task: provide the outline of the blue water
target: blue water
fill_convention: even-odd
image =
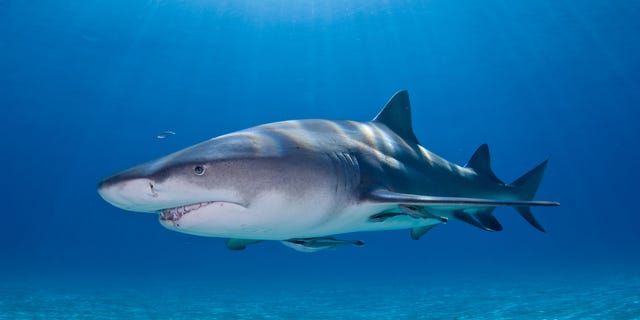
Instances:
[[[270,319],[383,318],[640,319],[640,218],[637,207],[640,120],[640,3],[636,1],[516,1],[316,1],[176,1],[0,1],[0,110],[3,219],[0,228],[0,318],[173,318]],[[495,210],[505,230],[491,234],[456,221],[435,228],[419,241],[411,241],[407,230],[344,235],[367,242],[365,246],[305,255],[275,243],[259,243],[239,253],[226,250],[223,239],[189,236],[162,229],[154,215],[121,211],[100,199],[95,185],[106,176],[217,135],[267,122],[306,118],[370,120],[393,93],[407,88],[412,100],[415,133],[425,147],[454,162],[464,164],[479,144],[489,143],[494,171],[502,180],[512,181],[549,156],[551,160],[536,199],[561,201],[562,207],[533,209],[548,233],[535,231],[510,208]],[[177,135],[160,140],[155,135],[168,129]]]

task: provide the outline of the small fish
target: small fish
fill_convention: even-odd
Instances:
[[[166,131],[164,131],[158,134],[157,137],[159,139],[165,139],[176,134],[175,132],[168,130]]]

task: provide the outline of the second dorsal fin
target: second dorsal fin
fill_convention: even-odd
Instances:
[[[491,168],[490,163],[490,156],[489,149],[487,144],[482,144],[474,153],[465,167],[473,169],[478,175],[482,176],[491,180],[499,184],[504,185],[504,184],[495,174]]]
[[[410,143],[418,144],[418,141],[412,129],[411,112],[410,102],[408,93],[405,89],[394,94],[377,116],[373,120],[374,122],[378,122],[385,125],[406,141]]]

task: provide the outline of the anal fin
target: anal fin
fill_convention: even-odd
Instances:
[[[457,219],[458,220],[465,222],[471,225],[481,229],[486,230],[486,228],[470,214],[461,210],[457,210],[453,212],[453,217]]]
[[[495,217],[492,213],[495,208],[489,208],[478,212],[473,215],[478,221],[483,226],[485,230],[492,231],[499,231],[503,230],[503,228],[499,221]]]
[[[486,231],[501,231],[503,228],[497,219],[492,214],[494,208],[489,208],[481,210],[476,210],[472,213],[469,213],[464,210],[458,210],[453,212],[453,217],[457,219],[477,227]]]

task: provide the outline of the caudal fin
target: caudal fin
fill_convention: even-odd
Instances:
[[[538,188],[545,171],[548,161],[548,159],[543,162],[519,178],[510,185],[515,188],[515,192],[519,199],[522,200],[528,201],[532,200]],[[546,231],[537,220],[534,215],[533,215],[529,206],[516,206],[515,208],[526,221],[541,232],[546,232]]]

